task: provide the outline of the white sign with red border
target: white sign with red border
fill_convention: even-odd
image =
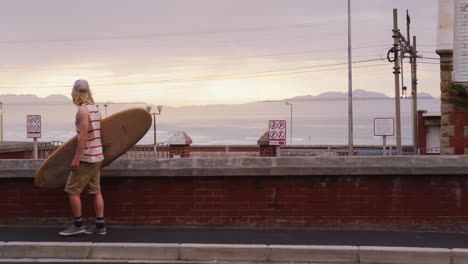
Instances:
[[[269,120],[269,144],[272,145],[285,145],[286,143],[286,120]]]
[[[27,115],[27,123],[26,128],[27,126],[27,138],[41,138],[41,115]]]
[[[394,118],[374,118],[374,136],[394,136],[395,134],[395,123]]]

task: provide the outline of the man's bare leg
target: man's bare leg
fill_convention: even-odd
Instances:
[[[79,217],[83,216],[82,215],[81,200],[80,195],[70,194],[69,193],[69,198],[70,206],[72,211],[72,215],[74,218]]]
[[[103,218],[104,216],[104,202],[102,194],[98,193],[100,194],[95,194],[93,198],[94,202],[94,207],[96,218]]]

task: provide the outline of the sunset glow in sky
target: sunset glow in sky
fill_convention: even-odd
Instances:
[[[347,0],[341,0],[132,0],[84,0],[80,1],[62,0],[3,0],[0,12],[0,52],[2,56],[0,63],[0,94],[33,94],[43,97],[53,94],[69,95],[72,83],[82,77],[90,82],[97,101],[133,102],[142,101],[152,104],[177,105],[235,103],[286,98],[295,96],[314,95],[329,91],[347,92]],[[418,66],[419,92],[427,92],[439,98],[439,64],[435,52],[437,12],[437,0],[352,0],[353,70],[354,88],[394,95],[392,65],[386,59],[386,54],[392,43],[392,8],[399,8],[399,27],[406,36],[406,8],[411,13],[411,34],[418,36],[418,52],[425,57]],[[410,86],[409,63],[405,63],[405,85]]]

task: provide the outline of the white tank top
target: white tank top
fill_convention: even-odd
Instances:
[[[89,122],[88,131],[85,148],[80,160],[81,161],[92,163],[96,163],[104,160],[103,150],[102,146],[101,137],[101,115],[96,105],[92,104],[87,104],[89,105],[85,105],[88,110],[89,114]],[[79,137],[79,130],[78,119],[76,123],[76,130]]]

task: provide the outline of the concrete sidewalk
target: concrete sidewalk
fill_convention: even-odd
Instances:
[[[399,232],[383,231],[288,229],[229,228],[135,227],[109,227],[107,236],[88,235],[64,238],[56,234],[63,227],[46,227],[0,226],[0,239],[1,259],[33,258],[90,259],[134,259],[184,261],[236,261],[259,262],[286,262],[290,261],[316,263],[433,263],[441,264],[468,263],[468,233],[421,232],[403,231]]]

